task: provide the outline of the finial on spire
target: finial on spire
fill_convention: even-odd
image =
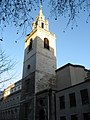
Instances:
[[[40,0],[40,8],[42,5],[42,0]]]
[[[42,5],[40,1],[40,8],[39,15],[42,16],[43,15],[42,10]]]
[[[40,0],[40,9],[42,12],[42,0]]]

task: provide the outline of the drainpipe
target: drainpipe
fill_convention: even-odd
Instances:
[[[49,120],[50,116],[49,105],[50,101],[49,92],[48,90],[48,120]]]
[[[57,120],[56,115],[56,93],[54,93],[54,104],[55,116],[55,120]]]
[[[36,112],[36,93],[34,96],[34,120],[35,120]]]

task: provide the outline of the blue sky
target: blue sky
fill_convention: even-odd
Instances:
[[[56,54],[57,62],[57,68],[58,68],[68,63],[77,64],[85,66],[85,68],[90,69],[90,19],[88,20],[88,24],[85,22],[87,18],[87,14],[85,13],[81,13],[79,17],[80,18],[77,18],[78,27],[75,27],[75,25],[72,31],[71,26],[70,24],[65,31],[64,33],[63,30],[65,29],[67,21],[67,19],[63,18],[59,18],[55,21],[53,18],[49,18],[49,24],[50,32],[51,32],[55,33],[56,37],[56,44],[57,50]],[[15,27],[14,27],[10,25],[3,31],[3,37],[4,41],[1,43],[0,44],[10,58],[17,62],[15,69],[13,70],[16,74],[16,75],[15,79],[9,81],[7,85],[12,83],[20,79],[21,79],[22,75],[23,66],[24,48],[24,44],[25,36],[24,36],[20,38],[19,37],[22,35],[18,35],[17,36]],[[43,14],[44,14],[46,18],[48,18],[48,14],[46,8],[47,7],[43,7]],[[38,13],[39,9],[36,11],[35,11],[32,13],[34,17],[35,18]],[[19,42],[15,43],[16,42],[14,41],[18,39],[18,41]],[[29,29],[27,33],[31,31],[31,29]],[[1,33],[0,36],[1,38]]]

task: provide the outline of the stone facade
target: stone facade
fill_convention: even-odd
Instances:
[[[27,84],[22,84],[22,87],[21,86],[21,81],[16,82],[18,83],[13,84],[6,89],[1,93],[0,98],[0,120],[42,120],[42,119],[45,120],[90,120],[90,71],[79,65],[66,64],[66,65],[56,70],[59,74],[56,73],[56,78],[53,77],[54,80],[55,79],[59,81],[55,83],[58,84],[60,79],[63,83],[64,78],[66,80],[66,84],[65,81],[64,82],[62,88],[57,88],[57,84],[55,89],[53,89],[52,85],[53,85],[51,81],[49,88],[45,89],[40,91],[35,94],[34,84],[32,80],[34,79],[33,77],[34,75],[33,74],[23,79],[23,81],[25,80],[26,82],[23,82]],[[80,66],[80,72],[79,70],[77,76],[78,74],[80,79],[80,73],[82,77],[81,67],[82,68],[84,69],[86,73],[83,75],[85,75],[83,78],[83,82],[76,83],[75,85],[70,84],[69,83],[67,88],[67,80],[71,80],[71,76],[70,74],[67,78],[66,73],[69,73],[70,70],[68,68],[71,66],[76,69],[76,66],[78,70]],[[77,81],[77,77],[75,75],[75,81]],[[64,71],[63,74],[59,70]],[[47,79],[47,78],[48,77],[44,78],[42,79],[45,80]],[[53,76],[49,76],[48,80],[49,79]],[[22,92],[21,93],[21,88],[22,88]],[[87,72],[87,76],[86,74]]]
[[[36,103],[35,114],[36,112],[35,116],[35,120],[55,120],[55,100],[54,93],[55,95],[55,90],[49,89],[45,89],[47,90],[44,90],[36,94]]]
[[[85,81],[76,85],[71,86],[56,92],[56,95],[55,93],[56,97],[56,120],[90,120],[90,79],[87,81]]]
[[[27,77],[22,80],[22,90],[21,94],[20,107],[20,120],[30,120],[30,119],[34,120],[34,110],[35,112],[34,107],[35,103],[34,100],[35,93],[34,95],[35,91],[35,88],[34,90],[35,86],[35,80],[34,82],[35,78],[35,73],[33,73],[27,76]]]
[[[6,89],[5,89],[1,95],[2,97],[0,99],[0,120],[19,120],[19,116],[20,106],[21,90],[22,86],[21,85],[21,81],[20,81],[16,82],[16,83],[11,85]]]
[[[89,70],[85,69],[85,67],[80,65],[74,65],[69,63],[56,70],[56,80],[57,84],[56,82],[57,86],[57,89],[60,89],[58,90],[66,88],[67,87],[72,86],[79,83],[84,82],[86,77],[87,77],[87,74]]]

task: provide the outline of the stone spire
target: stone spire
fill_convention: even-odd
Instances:
[[[40,10],[38,16],[43,16],[42,9],[42,5],[40,5]]]
[[[48,24],[48,20],[45,20],[45,16],[43,14],[42,9],[42,5],[40,5],[40,9],[35,21],[34,21],[32,25],[32,29],[34,29],[38,27],[39,29],[39,27],[44,29],[47,30],[48,30],[49,25]]]
[[[40,4],[40,10],[37,17],[36,16],[36,20],[44,20],[44,16],[42,10],[42,6]]]

